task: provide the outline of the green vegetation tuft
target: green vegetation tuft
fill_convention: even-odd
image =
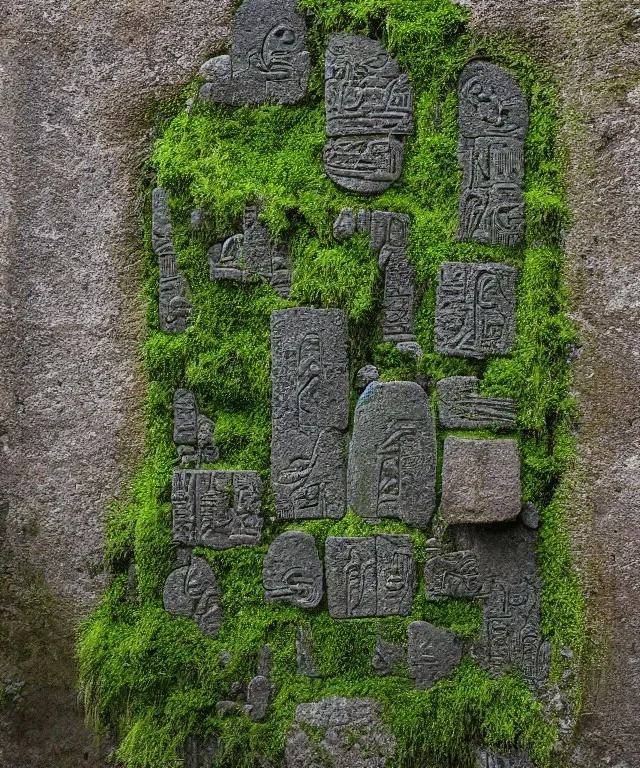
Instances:
[[[332,621],[324,604],[312,611],[263,602],[261,563],[270,541],[289,526],[310,532],[322,548],[326,535],[366,535],[375,529],[351,513],[340,521],[275,522],[269,487],[270,396],[269,316],[274,309],[298,304],[342,308],[349,318],[351,376],[365,363],[376,363],[384,379],[424,377],[430,384],[447,375],[478,374],[487,394],[515,398],[518,412],[517,434],[522,454],[524,499],[536,502],[542,518],[539,552],[544,586],[541,622],[553,649],[553,681],[561,679],[565,646],[579,659],[584,643],[582,600],[563,523],[565,501],[559,482],[574,454],[567,356],[574,336],[562,283],[561,235],[567,219],[556,137],[556,96],[550,77],[510,39],[476,39],[466,27],[466,11],[447,0],[302,0],[301,7],[311,13],[309,38],[314,67],[306,103],[293,107],[232,108],[196,102],[187,114],[184,100],[197,92],[198,81],[186,88],[184,99],[164,102],[155,111],[158,136],[145,179],[145,296],[148,306],[148,333],[144,350],[148,380],[146,452],[126,501],[115,506],[108,527],[107,563],[114,576],[101,604],[82,628],[79,643],[80,687],[90,720],[99,731],[113,731],[120,742],[115,756],[128,768],[176,767],[181,746],[190,734],[220,739],[217,767],[251,768],[258,753],[266,765],[281,765],[285,736],[297,704],[333,695],[378,697],[399,744],[393,767],[471,768],[475,744],[530,750],[539,766],[549,766],[557,731],[518,674],[492,681],[467,655],[455,674],[426,691],[415,691],[407,677],[380,678],[372,671],[371,655],[378,630],[387,641],[401,641],[411,620],[424,619],[473,639],[481,625],[480,605],[472,601],[427,602],[420,586],[410,618]],[[216,419],[216,440],[222,455],[215,467],[259,470],[266,486],[264,545],[224,551],[196,550],[210,561],[222,588],[225,617],[218,639],[205,639],[190,620],[169,615],[162,609],[162,587],[175,561],[171,537],[170,486],[177,455],[172,442],[172,397],[179,385],[193,390],[204,413]],[[416,93],[416,135],[409,140],[403,179],[383,194],[369,200],[340,190],[323,173],[324,116],[322,58],[329,34],[344,30],[380,38],[409,74]],[[485,55],[514,73],[527,96],[532,119],[526,149],[527,237],[517,249],[457,242],[455,236],[460,177],[457,165],[456,83],[462,66],[472,55]],[[482,362],[441,357],[432,351],[436,276],[443,260],[503,261],[519,268],[517,344],[511,356]],[[403,357],[380,335],[381,274],[364,237],[337,244],[332,237],[332,223],[343,206],[396,210],[411,214],[410,260],[415,264],[420,302],[417,314],[418,339],[426,353],[418,364]],[[295,268],[290,302],[279,299],[268,286],[209,282],[206,250],[215,242],[241,230],[243,206],[257,202],[272,233],[290,244]],[[158,270],[150,245],[150,195],[155,184],[168,188],[180,268],[188,280],[195,309],[190,329],[180,336],[160,333],[157,312]],[[266,642],[272,647],[275,698],[264,723],[238,714],[216,715],[215,702],[229,697],[233,682],[246,683],[256,672],[259,649]],[[309,680],[296,675],[294,638],[298,624],[310,632],[322,678]],[[388,520],[375,530],[411,533],[421,562],[427,535]],[[204,229],[192,233],[188,218],[195,207],[211,213]],[[569,694],[577,706],[581,690],[576,684]],[[223,649],[232,655],[227,667],[218,658]]]

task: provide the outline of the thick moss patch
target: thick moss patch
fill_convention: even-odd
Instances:
[[[148,333],[144,351],[148,378],[146,452],[128,498],[114,509],[109,525],[107,559],[114,578],[101,604],[82,629],[79,645],[82,693],[91,720],[99,730],[113,729],[120,742],[116,757],[129,768],[164,768],[173,765],[187,735],[220,738],[219,767],[250,768],[257,753],[270,765],[281,765],[285,735],[297,704],[331,695],[379,697],[399,745],[395,766],[472,767],[474,744],[529,748],[540,766],[548,765],[556,730],[517,673],[493,681],[467,656],[455,674],[427,691],[414,691],[408,678],[378,678],[370,664],[378,627],[388,641],[401,641],[410,620],[425,619],[472,639],[480,627],[480,606],[468,600],[428,604],[419,590],[409,619],[332,621],[324,602],[316,611],[263,603],[261,563],[269,542],[288,526],[310,531],[321,545],[327,535],[367,534],[373,529],[351,513],[340,522],[310,521],[290,526],[274,521],[272,500],[266,491],[264,546],[215,552],[202,549],[222,585],[225,621],[216,641],[204,638],[190,621],[167,614],[162,607],[162,586],[175,561],[171,541],[170,484],[177,453],[172,443],[172,397],[178,385],[195,391],[202,411],[216,419],[216,440],[222,453],[217,467],[259,470],[268,490],[270,425],[269,316],[274,309],[298,304],[343,308],[349,319],[352,375],[366,362],[376,363],[384,379],[425,377],[431,384],[445,375],[477,373],[487,394],[514,397],[518,410],[517,436],[522,451],[524,499],[535,501],[541,513],[540,559],[544,583],[542,623],[553,648],[553,680],[561,676],[561,648],[571,647],[579,659],[583,644],[582,602],[563,526],[563,498],[556,489],[573,452],[567,357],[575,332],[566,317],[566,298],[562,286],[561,230],[566,221],[560,164],[556,149],[556,102],[552,81],[512,40],[476,40],[465,27],[466,11],[446,0],[305,0],[300,4],[311,12],[309,44],[315,66],[306,103],[293,107],[230,108],[196,103],[187,114],[184,101],[198,90],[194,82],[179,99],[157,106],[158,137],[145,179],[145,250]],[[329,34],[346,30],[380,38],[409,74],[416,92],[416,136],[409,140],[403,179],[385,194],[369,200],[338,190],[323,172],[324,119],[322,57]],[[460,177],[457,165],[456,82],[461,68],[471,55],[485,55],[514,72],[530,103],[531,123],[526,150],[527,238],[518,249],[455,242]],[[519,268],[517,346],[510,356],[483,362],[448,359],[433,353],[435,286],[439,265],[446,260],[503,261]],[[381,274],[364,236],[340,244],[332,239],[332,223],[343,206],[396,210],[411,214],[410,259],[415,263],[420,301],[417,317],[418,338],[426,354],[418,364],[400,356],[380,335]],[[269,287],[209,282],[206,253],[214,242],[239,231],[245,203],[257,202],[272,233],[291,244],[294,278],[290,302],[279,299]],[[169,189],[179,264],[189,283],[195,311],[188,333],[169,336],[158,331],[157,301],[158,271],[150,246],[150,193],[156,183]],[[266,642],[272,648],[275,699],[263,724],[240,715],[216,716],[215,705],[236,681],[246,682],[255,674],[259,649]],[[312,634],[322,678],[309,680],[296,675],[294,636],[300,623]],[[420,561],[427,536],[390,521],[375,530],[410,532]],[[203,230],[191,232],[188,215],[197,207],[212,213]],[[233,654],[231,663],[223,668],[218,657],[222,649]],[[581,691],[576,684],[570,695],[577,705]]]

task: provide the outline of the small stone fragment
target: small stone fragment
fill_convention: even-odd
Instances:
[[[519,515],[521,507],[520,486],[520,463],[517,440],[482,440],[447,437],[444,443],[442,478],[442,515],[449,524],[472,524],[502,522],[515,519]]]
[[[237,702],[228,700],[223,700],[216,703],[216,712],[218,716],[223,716],[231,712],[239,710],[239,705]]]
[[[356,232],[356,221],[354,217],[354,212],[352,208],[343,208],[340,213],[333,226],[333,235],[336,240],[341,241],[345,240]]]
[[[361,397],[356,407],[353,432],[349,451],[348,480],[349,506],[360,516],[372,522],[384,517],[395,518],[422,529],[426,528],[435,510],[436,456],[435,430],[428,397],[422,388],[414,382],[398,381],[387,383],[378,383]]]
[[[356,375],[355,384],[356,389],[363,390],[371,383],[379,379],[379,372],[375,365],[367,365],[358,370]]]
[[[312,678],[320,677],[319,671],[313,657],[313,652],[312,639],[302,626],[298,626],[296,631],[295,646],[296,650],[297,672],[299,675]]]
[[[456,635],[450,632],[423,621],[417,621],[410,624],[408,630],[408,663],[410,674],[417,689],[427,689],[446,676],[460,663],[462,656],[462,647]]]
[[[536,505],[532,502],[526,502],[521,511],[521,519],[524,525],[531,529],[536,530],[539,526],[540,522],[539,515]]]
[[[209,80],[200,91],[201,99],[234,105],[271,103],[278,104],[294,104],[305,96],[310,70],[310,56],[305,49],[306,39],[306,29],[303,17],[297,12],[295,0],[244,0],[234,17],[232,50],[231,55],[219,56],[206,62],[199,72]]]
[[[177,389],[174,396],[174,427],[173,440],[177,447],[179,457],[183,465],[194,464],[198,466],[203,463],[214,463],[219,457],[219,452],[214,440],[214,424],[212,420],[200,413],[195,396],[189,391],[185,389]]]
[[[388,676],[398,674],[406,658],[406,649],[401,645],[392,644],[385,641],[378,635],[372,658],[372,665],[377,674],[381,676]]]
[[[515,405],[513,400],[509,398],[493,398],[483,397],[479,394],[480,380],[471,376],[456,376],[443,379],[437,382],[438,404],[439,421],[441,426],[447,429],[505,429],[514,428],[516,422]]]
[[[402,354],[407,355],[416,359],[422,358],[424,354],[422,348],[417,342],[411,341],[406,342],[400,342],[396,345],[396,349]]]
[[[271,544],[263,562],[263,580],[266,601],[279,601],[304,608],[315,608],[320,602],[323,595],[323,575],[322,566],[313,536],[299,531],[287,531],[276,538]]]
[[[197,209],[191,212],[190,219],[191,229],[195,231],[199,230],[204,224],[208,217],[208,212],[203,209]]]
[[[176,569],[167,577],[164,587],[163,602],[165,610],[174,615],[186,616],[192,619],[204,635],[213,638],[217,636],[220,630],[222,619],[222,609],[220,603],[221,592],[218,583],[209,564],[204,558],[193,556],[189,565],[183,566]]]
[[[272,693],[272,686],[268,678],[259,675],[250,680],[247,690],[247,704],[250,709],[250,715],[254,721],[259,721],[264,719],[269,705]]]
[[[534,768],[527,754],[521,752],[516,754],[506,755],[499,755],[495,753],[479,749],[477,752],[477,768]]]
[[[185,748],[185,768],[213,768],[213,762],[219,748],[218,742],[215,739],[207,742],[195,736],[191,736],[187,741]]]
[[[232,660],[232,654],[226,650],[221,650],[218,655],[218,660],[220,664],[223,668],[229,666]]]

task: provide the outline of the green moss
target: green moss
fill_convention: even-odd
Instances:
[[[549,764],[556,731],[518,675],[492,680],[467,656],[455,674],[426,691],[415,691],[406,677],[379,678],[369,661],[378,631],[389,641],[402,641],[409,621],[423,618],[471,640],[481,627],[480,605],[471,601],[427,602],[420,588],[410,618],[333,621],[323,604],[314,612],[262,601],[261,563],[269,542],[288,525],[274,522],[272,497],[266,491],[264,546],[216,552],[201,549],[221,582],[225,619],[218,639],[205,639],[191,622],[162,610],[162,585],[172,566],[170,481],[176,455],[172,440],[172,395],[178,385],[193,389],[204,412],[216,418],[216,438],[222,457],[216,466],[259,470],[268,490],[270,425],[269,316],[275,308],[300,304],[343,308],[349,319],[352,375],[364,362],[375,362],[384,379],[425,377],[429,382],[453,374],[481,374],[485,393],[515,398],[518,408],[517,436],[522,452],[524,498],[536,502],[541,513],[540,559],[544,584],[541,621],[554,650],[554,680],[562,673],[561,649],[569,645],[579,659],[584,643],[582,602],[562,518],[566,501],[559,481],[573,456],[567,353],[574,336],[562,283],[561,228],[568,223],[556,144],[556,97],[550,77],[510,39],[474,39],[465,25],[465,11],[446,0],[305,0],[300,4],[314,14],[309,43],[314,65],[307,102],[297,107],[232,108],[197,103],[187,115],[183,99],[164,102],[154,112],[158,137],[143,189],[148,333],[144,351],[148,377],[146,453],[126,503],[115,506],[109,523],[107,560],[114,577],[102,603],[82,629],[79,646],[81,689],[91,721],[100,730],[112,729],[120,740],[117,756],[127,768],[162,768],[175,765],[176,752],[189,734],[220,738],[219,766],[250,767],[257,752],[278,765],[296,704],[332,695],[378,697],[399,744],[395,766],[472,766],[474,744],[481,741],[497,748],[528,747],[541,767]],[[328,34],[342,29],[380,37],[409,73],[416,92],[416,136],[409,140],[403,180],[373,200],[338,190],[325,176],[321,161],[324,136],[322,57]],[[492,247],[454,241],[460,178],[457,166],[456,81],[469,55],[487,55],[514,72],[528,97],[531,115],[526,171],[527,239],[519,248]],[[432,352],[436,275],[442,260],[502,260],[519,268],[517,344],[510,357],[482,362],[444,358]],[[364,237],[339,244],[332,239],[332,223],[343,205],[403,211],[412,215],[410,252],[421,298],[417,314],[418,339],[426,353],[417,364],[381,342],[378,319],[381,299],[380,271]],[[263,221],[292,247],[294,279],[290,302],[281,299],[267,286],[209,282],[206,253],[211,243],[240,230],[243,206],[249,201],[260,203]],[[186,334],[168,336],[158,331],[156,262],[150,248],[150,192],[156,183],[169,189],[179,264],[189,283],[196,312]],[[215,702],[228,697],[232,682],[246,682],[255,674],[259,649],[267,641],[272,649],[275,699],[263,724],[238,714],[216,715]],[[295,526],[314,535],[321,549],[327,535],[366,535],[374,529],[350,513],[341,521],[306,521]],[[322,678],[308,679],[295,675],[295,630],[301,623],[311,633]],[[375,530],[411,533],[420,562],[427,536],[389,520]],[[203,231],[191,232],[189,212],[199,206],[212,213]],[[127,571],[135,561],[138,588],[133,596]],[[222,649],[233,654],[230,665],[222,667],[217,656]],[[581,688],[570,691],[577,704]]]

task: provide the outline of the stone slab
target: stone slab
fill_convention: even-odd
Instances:
[[[349,505],[357,514],[371,522],[375,522],[384,517],[401,519],[408,524],[422,529],[426,528],[435,510],[437,453],[435,431],[429,400],[423,389],[416,382],[398,381],[370,385],[358,402],[355,413],[353,433],[349,451],[348,474],[348,491]]]
[[[249,714],[254,721],[260,721],[265,718],[272,694],[272,685],[267,677],[259,675],[250,680],[247,689],[247,704],[250,709]]]
[[[435,325],[435,352],[448,356],[482,359],[492,355],[504,355],[511,351],[515,340],[515,294],[517,270],[502,263],[476,263],[444,262],[441,267],[438,280]]]
[[[254,471],[175,470],[173,474],[172,491],[173,535],[174,542],[187,546],[201,545],[217,549],[225,549],[237,546],[257,546],[262,536],[263,519],[261,515],[262,482],[258,473]]]
[[[194,464],[198,466],[203,463],[214,463],[219,457],[219,452],[214,440],[214,422],[199,411],[195,395],[188,390],[180,388],[176,390],[174,397],[174,424],[173,441],[177,448],[181,464],[186,465]]]
[[[413,115],[414,99],[413,90],[406,75],[402,74],[396,61],[377,41],[360,36],[340,34],[331,38],[325,56],[325,103],[328,141],[324,151],[324,165],[327,175],[338,185],[349,190],[366,194],[381,193],[401,176],[404,153],[404,137],[413,133]]]
[[[450,632],[423,621],[415,621],[408,626],[408,660],[409,672],[414,681],[415,689],[428,689],[438,681],[449,675],[461,661],[462,655],[462,647],[455,633]]]
[[[341,518],[346,510],[345,434],[349,415],[349,391],[346,318],[342,310],[326,309],[295,308],[273,312],[271,317],[272,387],[272,432],[271,455],[272,485],[278,517],[286,519],[319,518]]]
[[[310,633],[303,626],[298,626],[296,631],[295,644],[297,673],[302,676],[313,678],[320,677],[320,673],[313,656],[313,641]]]
[[[447,437],[444,442],[442,473],[442,511],[444,519],[450,524],[502,522],[515,519],[521,512],[520,463],[517,441],[503,439],[487,440]]]
[[[165,610],[174,615],[181,615],[191,618],[203,634],[211,638],[217,637],[222,623],[221,593],[217,580],[208,562],[202,557],[193,556],[189,564],[178,568],[171,572],[165,581],[163,596],[163,603]]]
[[[297,531],[287,531],[274,539],[263,561],[263,580],[266,601],[279,601],[304,608],[315,608],[320,602],[323,595],[323,570],[314,538],[309,534]]]
[[[235,14],[233,28],[232,55],[219,56],[206,62],[201,69],[201,73],[208,81],[200,91],[200,99],[235,105],[256,105],[264,103],[292,104],[301,100],[305,95],[310,71],[310,57],[306,48],[306,27],[303,17],[297,12],[295,0],[245,0]]]
[[[425,564],[424,576],[426,599],[433,600],[448,598],[481,598],[487,595],[489,587],[480,571],[477,554],[473,551],[469,550],[441,554],[428,558]]]
[[[460,134],[458,150],[459,164],[463,174],[459,211],[458,236],[461,240],[473,240],[481,243],[501,245],[517,245],[521,240],[525,225],[523,193],[524,175],[524,141],[527,133],[529,120],[526,100],[513,75],[488,61],[474,60],[465,66],[460,76],[458,89]]]
[[[348,699],[331,697],[318,702],[298,705],[294,723],[287,736],[285,755],[286,768],[313,768],[317,766],[330,766],[334,768],[385,768],[389,759],[393,757],[396,747],[396,740],[382,719],[382,705],[374,699]],[[315,733],[313,737],[309,734],[312,729]]]
[[[455,376],[439,380],[437,384],[438,412],[440,426],[446,429],[514,429],[516,423],[515,402],[509,398],[484,397],[480,395],[480,380],[472,376]]]
[[[192,736],[188,738],[185,747],[185,768],[213,768],[215,757],[219,750],[219,743],[215,740],[206,742],[197,737]]]
[[[328,537],[325,544],[325,573],[327,588],[329,612],[332,618],[338,619],[398,615],[409,615],[411,608],[415,575],[411,538],[405,535],[380,535],[368,537]]]
[[[406,661],[407,652],[405,646],[386,642],[379,634],[372,655],[372,666],[376,673],[381,676],[386,676],[397,675],[401,673]]]

